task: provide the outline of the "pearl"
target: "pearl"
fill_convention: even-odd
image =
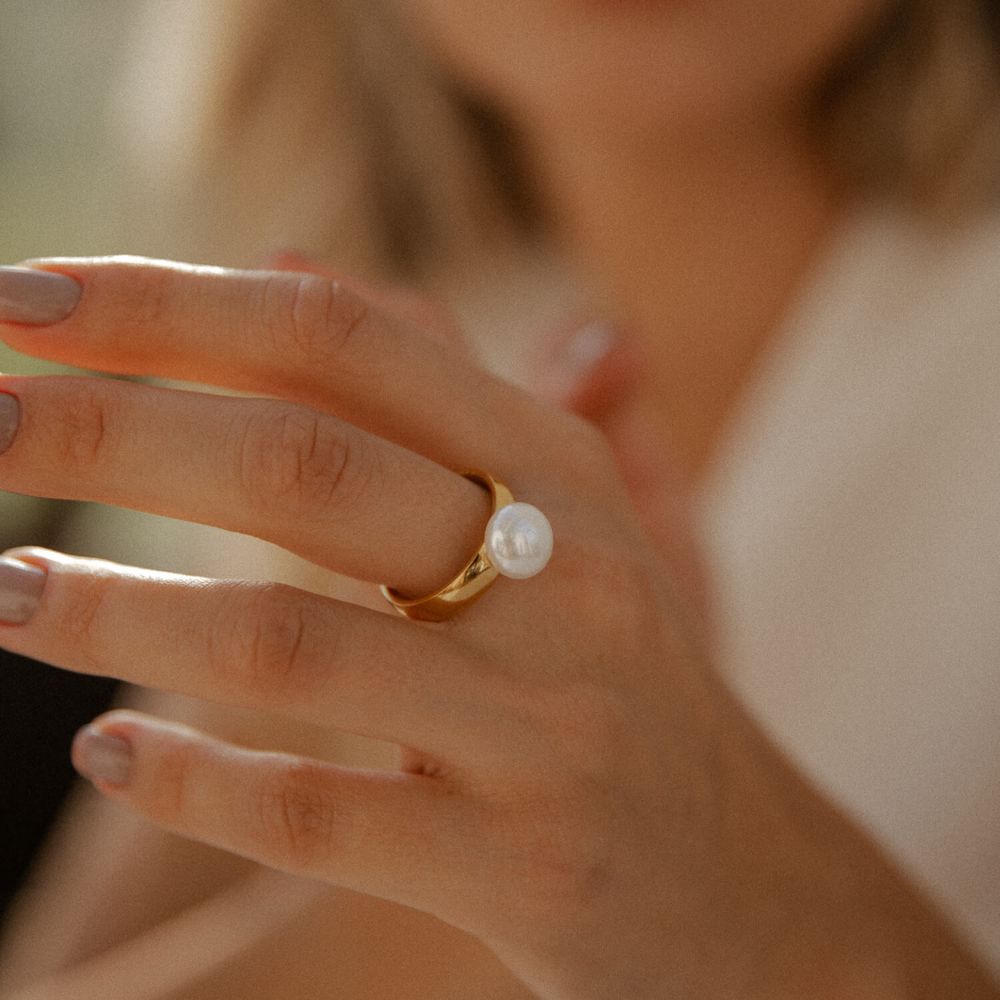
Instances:
[[[553,547],[553,533],[548,520],[542,512],[532,505],[520,501],[503,507],[492,516],[486,527],[485,540],[486,553],[490,561],[502,575],[516,579],[526,579],[539,573],[549,561]]]

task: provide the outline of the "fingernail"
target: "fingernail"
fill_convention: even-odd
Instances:
[[[24,624],[30,619],[37,607],[46,581],[46,572],[36,566],[8,556],[0,556],[0,623],[11,625]]]
[[[74,766],[80,774],[89,780],[116,786],[124,786],[129,778],[132,760],[132,746],[124,737],[107,734],[93,725],[88,725],[77,732],[72,745],[71,757]]]
[[[0,268],[0,322],[39,325],[50,325],[67,318],[76,306],[82,294],[82,288],[78,282],[68,276],[35,268],[6,266]]]
[[[603,321],[595,321],[579,328],[575,333],[561,344],[559,349],[550,359],[547,380],[549,390],[557,394],[570,394],[610,351],[616,342],[616,335],[613,327]]]
[[[12,394],[0,391],[0,454],[6,451],[13,441],[19,427],[20,415],[20,406],[17,397]]]
[[[293,248],[281,247],[266,253],[260,257],[259,265],[262,269],[279,270],[296,270],[315,266],[315,261],[307,255]]]

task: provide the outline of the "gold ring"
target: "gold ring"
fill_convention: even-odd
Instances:
[[[547,562],[552,550],[552,530],[545,516],[536,508],[528,504],[515,502],[510,490],[487,473],[479,470],[468,470],[460,474],[487,489],[491,495],[492,513],[485,532],[484,542],[458,575],[438,591],[420,598],[407,598],[385,585],[380,586],[381,593],[400,613],[411,619],[427,621],[440,621],[448,619],[480,597],[495,581],[499,574],[521,579],[535,575]]]

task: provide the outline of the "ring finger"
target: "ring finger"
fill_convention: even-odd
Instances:
[[[508,729],[517,725],[510,687],[481,650],[473,658],[463,644],[432,630],[416,629],[403,620],[281,585],[195,578],[131,568],[100,560],[80,559],[41,549],[19,549],[0,558],[0,584],[6,593],[4,648],[81,672],[106,676],[243,708],[262,709],[306,721],[416,748],[454,762],[485,761],[499,718]]]

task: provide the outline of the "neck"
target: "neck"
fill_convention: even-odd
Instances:
[[[774,130],[717,132],[708,142],[657,143],[657,148],[617,141],[609,144],[548,125],[537,157],[541,176],[550,191],[561,228],[582,257],[580,262],[622,328],[632,337],[643,361],[637,398],[694,486],[706,469],[733,407],[836,217],[834,188],[804,146]]]

